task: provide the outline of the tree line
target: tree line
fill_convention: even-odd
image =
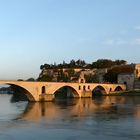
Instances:
[[[123,65],[127,63],[127,61],[123,60],[115,60],[115,61],[108,59],[100,59],[94,62],[90,63],[85,62],[85,60],[81,60],[81,59],[76,60],[72,59],[69,63],[66,63],[64,60],[62,63],[56,64],[57,63],[51,64],[45,63],[45,64],[40,66],[40,68],[41,70],[46,69],[56,69],[69,68],[73,68],[71,69],[77,68],[81,68],[92,69],[96,68],[99,69],[104,68],[108,68],[118,65]]]
[[[88,69],[99,69],[108,68],[108,69],[107,73],[103,76],[105,82],[117,83],[117,78],[118,74],[123,73],[129,73],[133,72],[134,68],[132,64],[131,66],[125,64],[128,62],[124,60],[115,60],[115,61],[108,59],[100,59],[96,61],[91,63],[87,63],[83,60],[78,59],[78,60],[71,59],[69,63],[66,63],[64,60],[62,63],[56,64],[57,63],[51,64],[45,64],[40,66],[40,68],[42,71],[42,73],[44,69],[45,70],[53,69],[53,71],[57,71],[58,72],[57,81],[59,82],[63,81],[64,82],[70,82],[72,77],[78,78],[80,75],[80,73],[76,73],[74,70],[75,68]],[[52,81],[53,77],[53,75],[41,75],[43,76],[36,78],[38,79],[30,78],[25,81]],[[90,83],[93,82],[98,82],[98,77],[97,79],[96,75],[91,75],[85,75],[85,80]],[[64,68],[67,69],[67,75],[65,74],[64,73],[62,69]],[[18,79],[18,81],[22,81],[22,79]]]

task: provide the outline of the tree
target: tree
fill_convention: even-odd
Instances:
[[[127,64],[127,61],[123,60],[116,60],[115,63],[117,65],[123,65]]]
[[[111,68],[112,66],[121,65],[125,65],[127,62],[124,60],[118,60],[114,61],[107,59],[101,59],[97,60],[97,61],[92,63],[92,68],[99,68],[97,69],[102,68]]]
[[[19,79],[16,81],[25,81],[23,79]]]
[[[116,71],[112,70],[109,70],[111,71],[107,71],[109,72],[105,74],[104,77],[104,81],[113,83],[117,83],[117,79],[118,73]]]
[[[44,65],[41,65],[40,68],[42,71],[44,67]]]
[[[66,75],[64,73],[61,69],[57,78],[58,83],[59,82],[63,81],[64,82],[68,82],[69,81],[69,77]]]
[[[70,77],[74,76],[75,72],[74,69],[71,69],[67,70],[68,74],[69,78]]]
[[[104,59],[101,59],[97,60],[97,61],[92,63],[92,67],[95,68],[108,68],[112,66],[113,64],[112,60]]]
[[[31,78],[27,79],[27,81],[35,81],[35,79],[34,78]]]
[[[78,60],[74,63],[76,63],[76,67],[77,66],[80,68],[84,67],[86,64],[87,63],[83,60],[79,60],[81,59]]]
[[[74,68],[76,63],[75,64],[75,60],[72,59],[70,62],[70,68]]]
[[[84,76],[86,81],[86,83],[95,83],[99,82],[97,79],[96,75],[95,75],[89,74],[91,75],[86,75]]]
[[[38,78],[38,81],[42,81],[51,82],[53,77],[49,75],[43,75],[42,77]]]
[[[49,64],[44,64],[44,68],[47,69],[51,68],[51,65]]]
[[[134,65],[125,65],[121,66],[118,66],[113,68],[109,70],[108,71],[104,76],[104,80],[108,82],[115,83],[117,83],[117,80],[118,74],[127,73],[133,73],[134,71]]]

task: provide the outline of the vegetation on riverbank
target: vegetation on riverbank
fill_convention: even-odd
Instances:
[[[127,61],[123,60],[115,60],[115,61],[108,59],[100,59],[94,62],[90,63],[86,63],[85,60],[76,60],[72,59],[69,63],[66,63],[64,60],[63,63],[57,64],[56,63],[52,64],[45,64],[40,66],[41,71],[43,69],[56,69],[69,68],[73,69],[78,68],[84,68],[91,69],[95,68],[99,69],[104,68],[109,68],[113,66],[119,65],[123,65],[127,63]]]
[[[59,81],[68,82],[78,81],[75,79],[78,79],[83,71],[88,71],[85,69],[89,69],[94,71],[95,72],[96,70],[96,73],[93,74],[89,73],[90,74],[84,74],[85,81],[88,83],[99,82],[99,76],[96,75],[97,72],[98,73],[98,69],[112,69],[113,67],[117,67],[119,68],[112,71],[107,72],[105,76],[103,77],[105,82],[109,82],[116,83],[117,81],[117,77],[118,73],[122,72],[123,70],[124,69],[128,72],[133,71],[129,69],[131,68],[123,68],[121,67],[126,65],[124,64],[128,63],[124,60],[115,60],[115,61],[107,59],[100,59],[94,62],[90,63],[86,63],[85,60],[73,60],[73,59],[68,63],[67,64],[64,60],[63,63],[57,64],[56,63],[52,64],[45,64],[40,66],[40,68],[42,71],[37,81],[46,81],[50,82],[54,81],[61,82]],[[81,69],[81,71],[75,71],[75,69]]]
[[[115,96],[113,95],[118,96],[140,96],[140,90],[129,90],[131,91],[126,91],[118,92],[110,94],[108,95],[111,96]]]

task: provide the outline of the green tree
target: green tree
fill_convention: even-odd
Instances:
[[[108,71],[104,76],[104,80],[108,82],[115,83],[117,83],[117,80],[118,74],[127,73],[133,73],[134,71],[134,65],[125,65],[121,66],[118,66],[113,68],[109,70]]]
[[[75,60],[72,59],[70,62],[70,68],[75,68],[75,64],[76,64]]]
[[[16,81],[25,81],[23,79],[19,79]]]
[[[86,83],[98,83],[99,82],[96,76],[97,75],[95,75],[89,74],[91,75],[86,75],[84,76],[86,81]]]
[[[107,71],[109,72],[105,74],[104,77],[104,81],[113,83],[117,83],[117,79],[118,73],[116,71],[112,70],[109,70],[111,71]]]
[[[95,68],[108,68],[112,66],[113,66],[113,61],[112,60],[104,59],[101,59],[97,60],[97,61],[92,63],[92,67]]]
[[[107,59],[101,59],[97,60],[97,61],[92,63],[92,68],[99,68],[97,69],[102,68],[111,68],[112,66],[121,65],[125,65],[127,62],[124,60],[118,60],[114,61]]]
[[[27,81],[35,81],[35,79],[34,78],[31,78],[27,79]]]
[[[43,75],[42,77],[38,78],[38,81],[42,81],[51,82],[53,77],[49,75]]]
[[[72,69],[67,70],[69,78],[70,77],[71,77],[75,75],[75,73],[74,69],[70,68]]]

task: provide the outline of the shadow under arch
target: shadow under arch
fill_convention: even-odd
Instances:
[[[31,101],[35,101],[35,100],[31,93],[26,89],[18,85],[10,83],[3,83],[3,85],[7,85],[11,86],[12,92],[13,90],[13,95],[18,96],[16,97],[21,97],[21,100],[23,97],[24,100]]]
[[[60,99],[73,98],[79,98],[79,95],[77,91],[75,91],[77,90],[70,86],[64,86],[62,87],[61,87],[54,92],[55,98]]]
[[[99,85],[95,87],[92,91],[92,96],[100,96],[108,94],[107,93],[104,87]]]
[[[114,91],[123,91],[123,90],[121,86],[117,86]]]

